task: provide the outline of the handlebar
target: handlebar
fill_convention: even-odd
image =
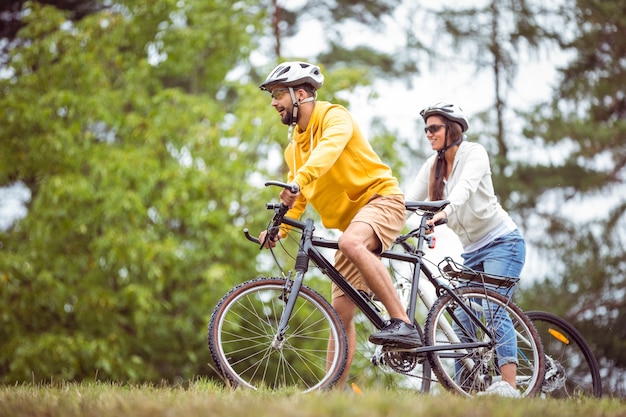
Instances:
[[[248,228],[244,229],[244,234],[247,239],[258,244],[263,248],[269,239],[274,239],[280,231],[280,227],[283,223],[285,218],[285,214],[289,211],[289,207],[285,205],[282,203],[267,203],[266,208],[270,210],[274,210],[274,215],[269,225],[263,242],[250,234]],[[448,199],[430,202],[422,201],[409,201],[405,202],[406,209],[414,212],[419,211],[425,212],[427,218],[431,218],[437,212],[443,210],[449,203]],[[419,236],[421,227],[425,227],[428,231],[434,227],[426,224],[424,220],[422,225],[406,234],[399,236],[395,242],[403,245],[407,244],[408,239]],[[277,186],[288,190],[295,194],[299,193],[299,186],[294,183],[287,183],[276,181],[266,181],[264,186]],[[433,226],[438,226],[447,223],[447,219],[443,219],[436,222]]]
[[[275,212],[273,217],[267,229],[267,232],[262,243],[258,238],[257,238],[249,234],[249,230],[244,228],[244,234],[247,239],[255,243],[259,244],[261,249],[263,248],[268,240],[273,240],[278,234],[285,215],[289,211],[289,207],[285,205],[282,203],[267,203],[266,208]],[[288,189],[291,193],[296,194],[299,192],[299,186],[294,183],[285,183],[277,181],[267,181],[264,186],[276,186]]]
[[[297,184],[293,183],[290,184],[277,181],[267,181],[266,183],[265,181],[265,186],[271,186],[269,185],[278,186],[287,189],[291,191],[291,193],[296,194],[299,192],[299,187]]]

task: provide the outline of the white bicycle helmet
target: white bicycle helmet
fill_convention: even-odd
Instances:
[[[317,90],[323,85],[324,77],[319,67],[305,62],[285,62],[280,64],[269,74],[264,82],[259,86],[261,90],[268,91],[273,87],[277,85],[288,87],[293,87],[307,83],[311,85]]]
[[[439,102],[422,110],[420,113],[425,123],[429,116],[438,115],[450,120],[456,122],[460,124],[462,128],[462,132],[468,131],[469,125],[468,121],[463,112],[461,108],[452,104],[444,102]]]

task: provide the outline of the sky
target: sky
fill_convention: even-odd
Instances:
[[[15,183],[10,186],[0,188],[0,230],[6,230],[17,220],[26,216],[27,212],[26,203],[30,200],[31,194],[29,189],[21,183]]]

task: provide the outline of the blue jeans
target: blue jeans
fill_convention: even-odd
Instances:
[[[474,270],[496,275],[500,275],[512,277],[519,277],[525,261],[525,242],[519,231],[515,230],[509,234],[499,237],[489,244],[475,251],[468,253],[463,253],[464,265]],[[483,310],[487,315],[487,322],[495,324],[497,341],[496,352],[499,366],[511,363],[518,364],[517,355],[517,342],[512,321],[508,314],[500,309],[496,311],[491,311],[483,304]],[[462,325],[473,333],[473,326],[466,313],[462,312],[459,316]],[[507,297],[513,296],[515,286],[507,288],[501,288],[496,290]],[[460,328],[455,323],[455,329],[460,336]]]

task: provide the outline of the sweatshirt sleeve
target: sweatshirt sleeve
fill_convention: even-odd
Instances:
[[[443,210],[449,216],[460,207],[467,203],[471,197],[477,190],[484,176],[490,174],[490,166],[487,152],[483,146],[475,146],[467,150],[468,151],[458,163],[460,171],[454,174],[458,179],[447,195],[447,199],[450,201],[450,205]]]
[[[314,149],[312,149],[310,156],[304,165],[298,169],[294,176],[297,183],[302,187],[306,186],[326,173],[335,163],[352,137],[353,133],[353,122],[347,110],[333,105],[325,114],[315,114],[315,118],[322,117],[322,125],[318,128],[322,132],[321,136],[316,137]],[[319,120],[311,120],[310,124],[315,124]]]

